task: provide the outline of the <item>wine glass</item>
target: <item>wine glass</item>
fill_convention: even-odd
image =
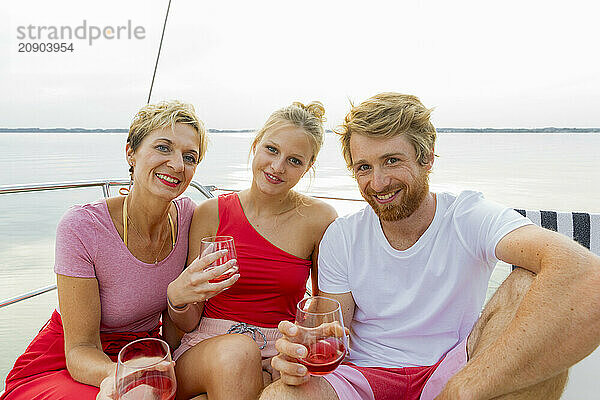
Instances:
[[[237,259],[236,251],[235,248],[233,236],[213,236],[211,237],[206,237],[201,240],[201,247],[200,252],[203,257],[204,255],[222,250],[228,250],[227,254],[210,264],[205,270],[209,270],[222,265],[232,259]],[[234,275],[234,270],[230,269],[218,277],[208,281],[211,283],[217,283],[229,278]]]
[[[132,342],[123,347],[118,354],[115,382],[116,400],[175,400],[176,388],[176,382],[174,368],[168,344],[163,340],[155,338],[144,338]]]
[[[311,375],[320,376],[329,374],[337,368],[346,356],[348,347],[346,333],[344,329],[340,303],[334,299],[318,296],[313,296],[302,300],[297,304],[296,323],[301,333],[293,340],[305,346],[308,350],[306,357],[297,359],[299,363],[303,364]]]

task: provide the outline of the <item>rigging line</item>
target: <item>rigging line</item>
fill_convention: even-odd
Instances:
[[[169,0],[164,22],[158,52],[156,60],[150,88],[148,96],[147,103],[148,105],[150,102],[151,96],[154,82],[161,51],[164,35],[168,17],[171,3],[171,0]]]

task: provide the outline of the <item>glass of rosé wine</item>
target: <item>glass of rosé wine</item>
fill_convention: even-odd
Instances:
[[[176,382],[174,368],[168,344],[161,339],[153,338],[144,338],[132,342],[123,347],[118,354],[115,382],[116,400],[174,400],[176,392]]]
[[[297,359],[298,362],[305,366],[311,375],[319,376],[326,375],[334,371],[341,363],[347,354],[348,344],[342,316],[340,303],[334,299],[318,296],[302,299],[297,305],[296,318],[295,324],[299,327],[301,333],[293,340],[305,346],[308,351],[306,357]]]
[[[213,236],[201,239],[201,246],[200,253],[202,256],[222,250],[227,250],[228,252],[222,257],[218,259],[205,268],[207,271],[216,267],[220,266],[233,259],[237,259],[233,236]],[[209,280],[210,283],[216,283],[221,282],[231,277],[235,273],[233,269],[230,269],[216,278]]]

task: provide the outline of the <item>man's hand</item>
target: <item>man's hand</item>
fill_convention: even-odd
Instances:
[[[477,395],[474,390],[474,386],[473,382],[466,381],[460,379],[460,372],[447,382],[441,393],[434,400],[454,400],[458,399],[463,400],[474,400],[483,397]]]
[[[275,346],[279,353],[278,355],[272,358],[271,363],[272,367],[279,372],[283,382],[289,385],[300,385],[308,381],[309,377],[306,367],[296,362],[297,357],[306,357],[308,352],[307,348],[303,345],[295,342],[298,342],[302,335],[301,330],[294,324],[288,321],[283,321],[279,323],[278,329],[284,336],[276,341]]]
[[[265,386],[275,381],[280,379],[280,373],[272,367],[271,362],[272,358],[274,357],[270,357],[262,360],[262,367]],[[264,373],[268,374],[268,376],[264,374]]]
[[[333,336],[340,337],[349,333],[348,328],[343,328],[341,324],[337,322],[326,323],[314,328],[306,328],[298,326],[288,321],[281,321],[278,327],[279,331],[284,335],[282,338],[278,339],[275,346],[280,353],[272,359],[271,363],[272,367],[280,373],[282,381],[289,385],[300,385],[306,382],[310,377],[305,366],[297,362],[297,358],[305,358],[308,354],[308,348],[302,343],[309,342],[308,338],[314,341],[314,337],[328,337]]]
[[[475,400],[476,397],[471,394],[467,388],[462,388],[458,386],[453,385],[452,383],[448,382],[442,391],[435,399],[436,400]]]

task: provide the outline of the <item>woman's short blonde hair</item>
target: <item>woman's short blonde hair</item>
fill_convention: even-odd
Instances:
[[[256,148],[267,132],[284,125],[289,124],[302,129],[306,132],[312,147],[313,153],[309,165],[310,168],[313,164],[323,144],[324,131],[323,126],[325,110],[321,102],[315,101],[305,105],[299,102],[295,102],[288,106],[275,111],[270,116],[262,128],[257,133],[252,143],[251,148],[252,153],[256,152]]]
[[[346,116],[343,124],[335,131],[340,137],[343,155],[348,168],[352,168],[352,157],[350,149],[350,139],[353,134],[357,134],[372,137],[382,137],[387,138],[399,135],[405,135],[414,146],[419,164],[424,166],[430,161],[430,157],[434,149],[436,137],[436,130],[429,120],[432,109],[426,108],[416,96],[388,92],[377,94],[356,106],[352,104],[351,110]]]
[[[135,152],[145,137],[152,131],[169,126],[173,128],[176,123],[189,124],[196,132],[200,142],[198,163],[202,160],[205,154],[207,146],[207,139],[204,124],[198,118],[195,112],[193,105],[175,100],[170,101],[164,101],[154,104],[149,104],[141,108],[135,116],[129,129],[129,134],[127,140],[131,149]]]

